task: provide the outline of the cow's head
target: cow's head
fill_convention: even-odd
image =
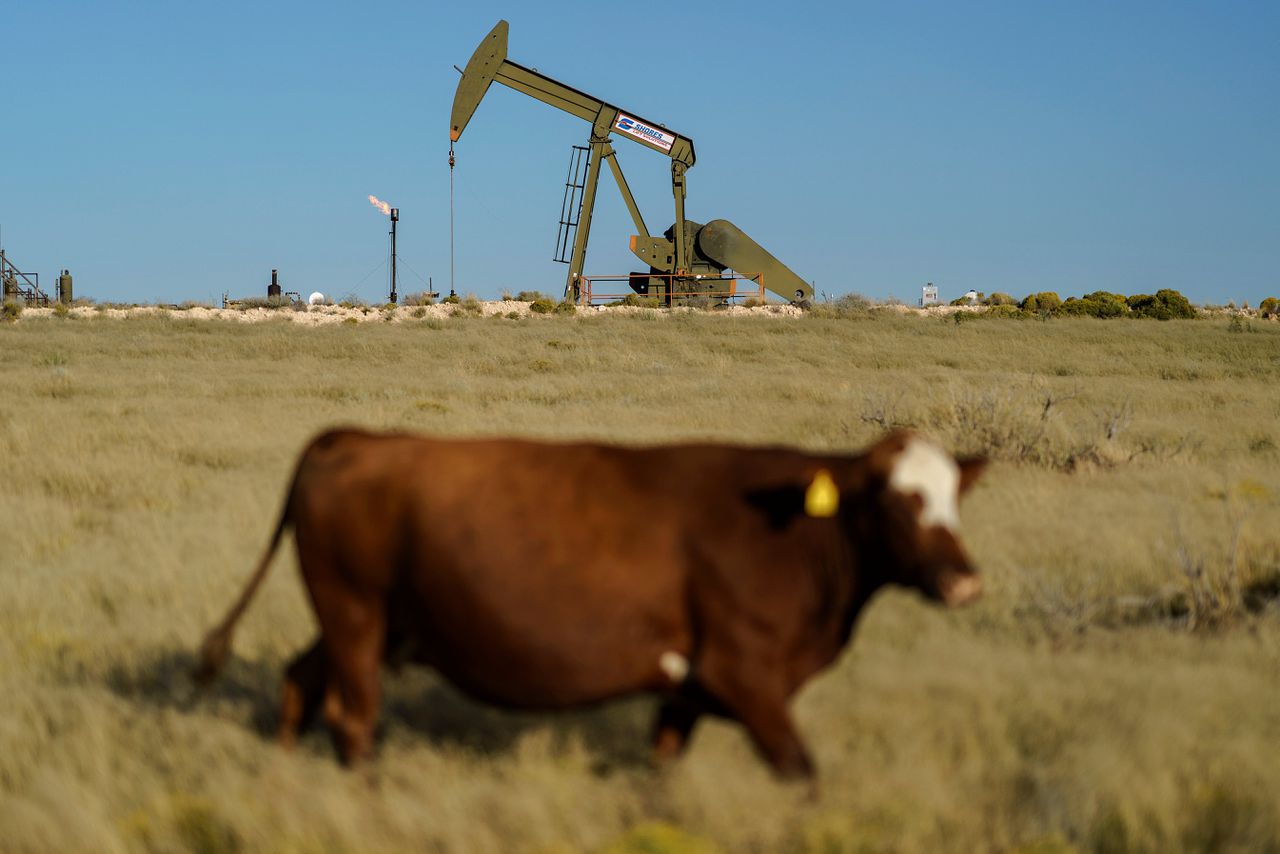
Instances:
[[[958,499],[972,486],[987,464],[984,458],[957,459],[932,442],[908,431],[895,431],[846,465],[808,472],[806,482],[754,491],[747,497],[777,528],[788,527],[805,515],[822,525],[834,525],[854,545],[858,570],[868,590],[890,583],[920,590],[926,596],[949,605],[959,605],[977,598],[982,585],[959,539]]]
[[[910,432],[898,431],[884,438],[867,453],[869,477],[861,509],[851,505],[850,515],[842,519],[877,556],[883,582],[914,588],[931,598],[949,605],[961,605],[978,597],[982,585],[960,540],[958,506],[960,497],[972,486],[986,466],[985,458],[956,458],[931,441]]]

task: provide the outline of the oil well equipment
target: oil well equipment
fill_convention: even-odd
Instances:
[[[50,303],[48,295],[40,288],[38,273],[21,271],[9,258],[5,250],[0,248],[0,301],[6,302],[15,301],[30,307],[48,307]],[[68,304],[72,301],[72,280],[68,271],[63,270],[59,280],[59,301]]]
[[[266,299],[268,304],[281,306],[288,305],[303,305],[301,294],[296,291],[284,291],[278,276],[278,269],[272,268],[271,273],[271,278],[266,290]],[[234,308],[246,304],[253,304],[242,298],[231,298],[228,291],[222,294],[222,308]]]
[[[450,168],[454,165],[453,145],[460,137],[493,81],[591,123],[588,145],[572,148],[554,260],[569,264],[564,297],[577,302],[590,299],[590,278],[583,275],[587,246],[601,165],[607,162],[638,233],[630,237],[630,249],[650,270],[629,274],[630,289],[668,304],[694,297],[724,296],[728,269],[789,301],[804,303],[812,299],[813,287],[728,220],[718,219],[702,224],[685,217],[686,173],[696,162],[693,139],[507,59],[508,21],[500,20],[476,49],[464,69],[453,100],[450,129]],[[675,223],[660,236],[650,235],[611,145],[614,134],[670,158]]]
[[[377,209],[390,218],[390,230],[389,283],[388,302],[393,305],[398,303],[397,278],[397,226],[399,219],[399,209],[371,194],[367,200]]]

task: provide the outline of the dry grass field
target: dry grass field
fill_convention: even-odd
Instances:
[[[451,852],[1280,851],[1280,323],[954,319],[871,312],[847,316],[725,317],[637,312],[625,315],[439,318],[309,327],[280,320],[246,324],[183,317],[28,317],[0,325],[0,851],[446,851]],[[773,781],[738,728],[716,721],[701,726],[685,759],[661,771],[646,763],[650,705],[644,698],[561,716],[513,715],[469,702],[426,671],[388,675],[377,758],[367,774],[342,771],[320,729],[289,755],[271,741],[282,666],[315,630],[289,553],[241,625],[230,667],[210,693],[196,697],[187,676],[199,638],[237,593],[269,536],[295,455],[313,432],[342,423],[455,435],[495,434],[649,442],[693,437],[857,450],[894,424],[913,424],[961,452],[985,451],[997,460],[962,509],[969,546],[987,581],[986,597],[972,608],[947,613],[901,591],[874,600],[845,656],[799,696],[794,710],[820,771],[821,795]]]

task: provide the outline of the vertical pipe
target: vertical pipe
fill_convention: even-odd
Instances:
[[[398,208],[391,208],[391,276],[390,303],[396,304],[398,300],[397,289],[396,248],[398,213]]]

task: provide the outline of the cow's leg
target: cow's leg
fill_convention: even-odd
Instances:
[[[744,725],[756,746],[779,777],[786,779],[812,779],[814,774],[812,762],[793,725],[787,706],[787,692],[773,680],[762,675],[781,670],[767,660],[755,661],[752,674],[744,673],[737,662],[723,658],[718,661],[710,658],[700,676],[700,681],[724,706],[728,714]]]
[[[663,700],[659,708],[655,724],[653,736],[654,757],[660,763],[671,760],[682,754],[687,745],[688,739],[703,710],[700,706],[686,697],[676,697]]]
[[[330,687],[324,703],[326,720],[330,727],[341,760],[348,765],[358,764],[371,754],[379,703],[380,671],[386,627],[383,607],[376,599],[351,597],[331,609],[317,607],[329,661]]]
[[[746,727],[760,751],[764,754],[779,777],[786,779],[812,779],[814,775],[813,764],[804,746],[795,730],[784,700],[757,696],[745,699],[736,714]]]
[[[321,639],[317,639],[309,648],[295,657],[286,670],[278,738],[281,745],[287,749],[294,747],[299,732],[310,725],[315,716],[325,692],[328,668]]]

